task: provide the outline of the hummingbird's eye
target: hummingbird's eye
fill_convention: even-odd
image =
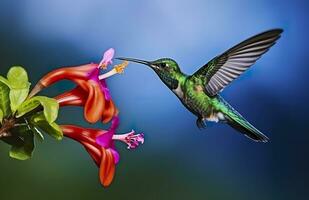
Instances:
[[[160,63],[160,67],[164,68],[168,65],[166,63]]]

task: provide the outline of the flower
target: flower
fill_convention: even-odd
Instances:
[[[102,61],[98,64],[92,63],[79,66],[71,67],[66,67],[57,69],[52,71],[43,77],[36,85],[30,93],[29,97],[33,96],[43,89],[61,80],[66,79],[75,82],[78,86],[72,90],[55,97],[58,101],[60,105],[64,106],[71,105],[75,105],[84,106],[84,116],[86,120],[90,123],[95,123],[102,118],[102,121],[105,123],[109,122],[118,112],[114,105],[109,92],[108,88],[104,79],[116,74],[123,72],[128,63],[127,62],[117,65],[110,71],[104,74],[100,75],[100,68],[105,68],[112,63],[112,59],[114,54],[114,49],[111,48],[104,53]]]
[[[88,129],[76,126],[70,125],[62,125],[61,128],[65,136],[69,138],[73,139],[81,143],[85,148],[100,169],[99,172],[100,181],[103,186],[106,187],[110,185],[113,179],[115,172],[115,165],[119,162],[120,158],[119,154],[114,145],[114,141],[118,140],[127,144],[129,148],[136,148],[139,144],[144,142],[144,138],[143,134],[137,134],[133,131],[125,134],[114,134],[119,125],[119,120],[118,115],[112,119],[111,127],[107,130],[95,129]]]
[[[109,122],[112,118],[114,116],[118,114],[118,111],[113,102],[110,96],[109,91],[106,85],[105,80],[101,80],[102,90],[103,90],[103,94],[105,94],[105,98],[102,100],[100,96],[96,95],[91,95],[91,96],[84,90],[79,86],[76,87],[72,90],[59,95],[55,97],[60,106],[82,106],[85,108],[84,111],[84,115],[85,119],[89,122],[94,123],[101,117],[102,118],[102,122],[105,123]],[[100,102],[104,101],[103,105],[102,106]],[[92,106],[95,105],[97,106]]]

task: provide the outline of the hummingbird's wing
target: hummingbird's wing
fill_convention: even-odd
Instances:
[[[281,29],[274,29],[262,33],[252,37],[231,48],[219,56],[216,57],[210,61],[192,75],[204,79],[205,83],[205,89],[208,95],[215,96],[231,82],[239,76],[258,60],[264,53],[268,51],[270,47],[276,43],[276,40],[280,38],[280,34],[284,31]]]

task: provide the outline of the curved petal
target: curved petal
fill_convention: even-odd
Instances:
[[[106,101],[105,106],[103,111],[102,120],[103,123],[107,123],[114,117],[116,108],[115,107],[115,106],[112,100],[108,100],[110,101]]]
[[[96,64],[85,64],[87,65],[83,65],[75,67],[66,67],[57,69],[50,72],[43,77],[39,82],[41,84],[46,87],[51,85],[58,81],[65,79],[70,80],[78,79],[82,79],[87,80],[92,70],[96,69],[98,65]]]
[[[100,88],[99,84],[93,80],[89,80],[86,85],[88,88],[88,97],[85,105],[84,112],[84,116],[86,120],[90,123],[96,123],[101,117],[103,113],[103,109],[105,104],[105,100]]]
[[[114,157],[114,161],[116,165],[120,160],[120,155],[116,149],[114,145],[114,143],[113,143],[110,149],[110,150],[112,153]]]
[[[102,152],[101,149],[86,142],[81,142],[81,143],[92,158],[98,167],[100,166],[102,156]]]
[[[61,128],[65,136],[75,140],[81,143],[92,158],[99,168],[99,175],[101,184],[105,187],[109,186],[113,180],[115,172],[115,166],[119,161],[119,153],[113,148],[115,148],[111,137],[110,139],[111,143],[108,148],[101,147],[95,142],[95,138],[101,135],[107,135],[114,131],[106,132],[104,130],[96,129],[88,129],[76,126],[70,125],[62,125]],[[113,120],[113,123],[110,129],[113,130],[118,126],[119,121],[117,118]]]
[[[72,125],[62,125],[60,126],[63,132],[64,136],[65,136],[74,140],[82,144],[86,150],[90,155],[97,165],[98,166],[100,166],[102,155],[101,146],[96,143],[95,138],[100,135],[105,133],[106,131],[105,130],[95,129],[88,129]]]
[[[96,137],[96,143],[102,147],[106,148],[110,148],[112,143],[112,140],[114,133],[115,132],[110,130],[106,132],[105,133],[100,135]]]
[[[115,51],[113,48],[111,48],[106,51],[105,52],[103,56],[103,58],[99,65],[99,66],[103,66],[101,67],[105,68],[109,65],[112,64],[112,61]]]
[[[106,101],[105,106],[103,111],[102,122],[104,123],[108,123],[115,115],[115,109],[116,109],[114,104],[111,98],[110,92],[105,81],[106,80],[100,80],[100,83],[101,89],[104,95]]]
[[[114,117],[117,112],[116,113],[116,108],[112,100],[106,100],[106,96],[102,101],[102,95],[106,94],[104,93],[101,95],[99,89],[98,91],[98,87],[102,89],[102,85],[101,85],[94,80],[84,81],[86,80],[77,80],[75,81],[78,85],[80,86],[78,86],[72,90],[59,95],[55,97],[55,98],[61,106],[85,106],[88,100],[94,100],[99,101],[99,104],[94,104],[92,105],[97,105],[95,108],[95,113],[91,114],[92,111],[88,110],[83,112],[86,112],[85,117],[87,121],[92,123],[96,122],[99,118],[99,113],[102,113],[102,121],[103,123],[107,123]],[[95,92],[94,94],[92,88],[96,88]],[[93,117],[90,115],[95,115],[94,119],[89,119]],[[95,96],[99,96],[100,97],[95,97]],[[97,100],[94,98],[98,98]],[[104,104],[104,106],[101,105]]]
[[[61,68],[54,70],[50,72],[44,76],[40,80],[34,87],[31,91],[29,95],[29,98],[34,96],[43,89],[61,80],[65,79],[70,80],[75,82],[79,79],[83,80],[87,80],[92,71],[96,69],[98,65],[96,64],[90,63],[92,64],[87,64],[75,67],[69,67]]]
[[[109,149],[106,149],[102,148],[102,158],[100,166],[99,175],[101,184],[105,187],[109,186],[111,183],[114,177],[115,171],[115,166],[114,157],[112,153]]]
[[[112,121],[112,123],[108,131],[103,134],[102,134],[97,137],[96,138],[96,143],[103,147],[108,148],[112,147],[112,139],[115,132],[119,125],[120,121],[118,116],[115,116]]]
[[[106,100],[111,100],[111,97],[109,89],[106,83],[105,79],[99,80],[100,82],[100,83],[102,91],[104,94]]]
[[[64,136],[65,136],[74,140],[81,143],[90,155],[97,165],[98,166],[100,165],[102,153],[101,155],[101,147],[97,144],[96,143],[94,139],[97,135],[98,134],[94,134],[94,131],[87,129],[82,128],[77,126],[69,125],[62,125],[60,126],[63,132]],[[100,131],[101,130],[97,131],[100,132]]]

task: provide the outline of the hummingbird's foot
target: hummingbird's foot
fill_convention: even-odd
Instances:
[[[205,129],[206,127],[206,123],[204,122],[202,118],[198,118],[196,121],[196,124],[199,129]]]
[[[138,147],[139,145],[144,143],[144,135],[143,133],[139,134],[135,134],[135,132],[133,129],[131,132],[124,134],[118,134],[113,136],[113,140],[118,140],[127,144],[127,149],[134,149]]]

